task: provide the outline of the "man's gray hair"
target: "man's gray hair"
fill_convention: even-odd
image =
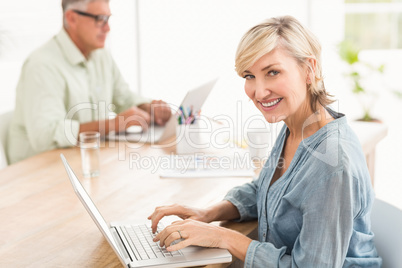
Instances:
[[[109,2],[109,0],[62,0],[63,21],[63,25],[66,29],[68,26],[64,15],[67,10],[73,9],[77,9],[83,11],[85,11],[89,3],[97,1],[102,1]]]

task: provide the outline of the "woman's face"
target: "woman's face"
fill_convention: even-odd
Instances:
[[[262,113],[268,122],[273,123],[293,118],[296,113],[304,108],[309,107],[307,97],[307,68],[301,68],[293,57],[289,56],[287,52],[282,48],[276,48],[256,61],[251,67],[242,74],[245,79],[245,91],[248,96]]]

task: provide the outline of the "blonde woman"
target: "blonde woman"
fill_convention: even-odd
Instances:
[[[170,250],[177,250],[190,245],[226,248],[239,259],[244,261],[246,267],[380,267],[381,261],[377,254],[370,228],[370,212],[373,200],[373,193],[365,159],[358,140],[348,125],[345,116],[330,109],[328,105],[332,102],[324,87],[321,68],[320,45],[316,38],[293,17],[285,16],[268,20],[252,28],[245,34],[238,47],[236,58],[236,71],[245,81],[245,91],[268,122],[273,123],[281,121],[285,123],[269,157],[257,180],[231,190],[221,202],[207,209],[196,209],[178,205],[158,207],[149,218],[154,229],[161,218],[168,215],[176,215],[184,219],[165,228],[155,239]],[[207,223],[214,221],[226,220],[244,221],[258,218],[258,242],[234,231]],[[170,243],[180,238],[184,240],[174,245]]]

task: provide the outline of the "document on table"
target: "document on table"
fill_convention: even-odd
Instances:
[[[170,155],[169,164],[161,165],[158,172],[161,178],[195,178],[218,177],[252,177],[256,174],[254,171],[255,167],[250,159],[248,154],[243,154],[235,153],[232,155],[221,155],[217,156],[201,154],[196,154],[187,156],[185,155]]]

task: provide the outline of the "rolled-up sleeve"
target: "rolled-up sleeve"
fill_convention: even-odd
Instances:
[[[275,248],[272,243],[262,243],[254,240],[250,244],[247,250],[245,262],[244,267],[262,268],[271,267],[291,267],[287,264],[291,263],[291,259],[290,255],[286,255],[286,249],[287,248],[283,247],[279,249]],[[304,267],[303,265],[299,267]]]
[[[230,202],[239,210],[240,218],[235,221],[243,221],[248,220],[257,219],[258,215],[257,206],[257,185],[255,181],[245,184],[241,186],[236,187],[230,190],[224,198],[226,200]]]

